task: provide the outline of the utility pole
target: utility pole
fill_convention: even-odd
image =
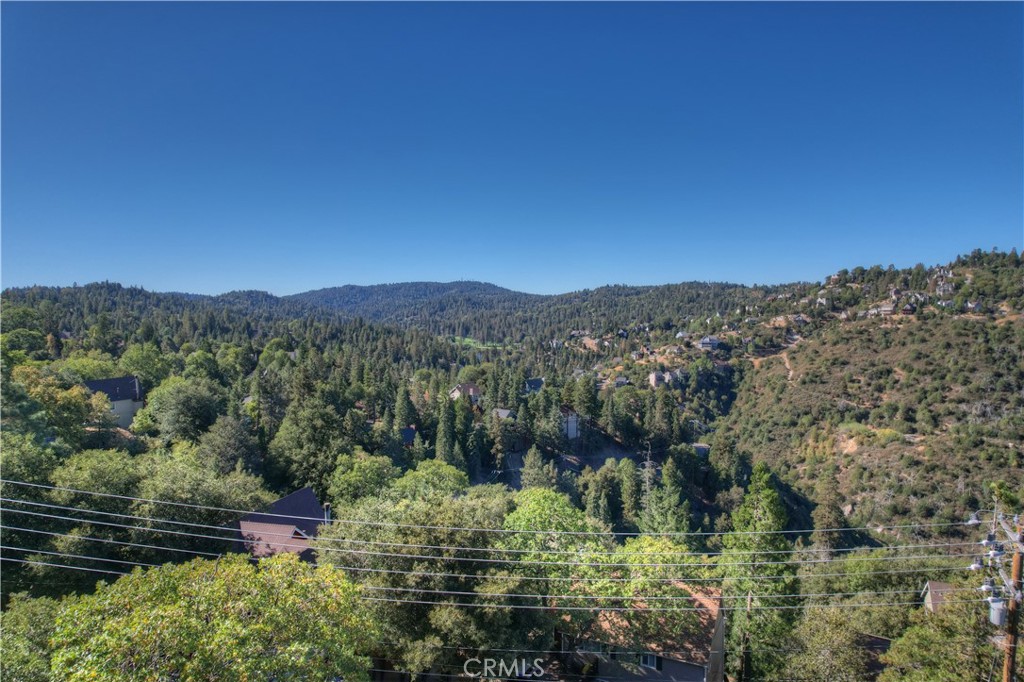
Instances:
[[[1019,627],[1019,619],[1020,607],[1018,603],[1018,596],[1021,592],[1022,586],[1022,564],[1024,560],[1021,550],[1021,533],[1022,525],[1018,522],[1017,533],[1014,543],[1015,549],[1012,562],[1012,570],[1010,581],[1011,597],[1008,604],[1007,615],[1007,644],[1005,652],[1003,672],[1003,682],[1015,682],[1016,653]]]
[[[1022,566],[1024,562],[1024,517],[1018,515],[1013,518],[1013,527],[999,511],[997,501],[992,520],[991,529],[980,544],[988,550],[988,568],[998,574],[1000,585],[992,578],[986,578],[980,591],[992,593],[987,600],[990,605],[990,622],[999,627],[1005,628],[1006,638],[1004,650],[1003,682],[1016,682],[1016,654],[1018,641],[1022,593]],[[1007,575],[999,563],[1004,554],[1004,543],[997,541],[997,530],[1001,530],[1007,540],[1013,547],[1011,574]],[[985,569],[980,556],[968,569],[973,570]],[[966,524],[970,526],[981,525],[977,511]]]
[[[740,669],[738,677],[738,682],[747,682],[752,667],[751,654],[749,644],[750,618],[752,603],[752,593],[748,590],[746,605],[746,612],[742,642]]]

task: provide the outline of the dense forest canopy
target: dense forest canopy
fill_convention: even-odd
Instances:
[[[163,675],[200,678],[188,653],[135,637],[139,619],[172,613],[199,591],[248,615],[215,622],[221,633],[283,628],[292,638],[254,638],[237,652],[194,645],[227,679],[269,674],[359,677],[371,662],[385,659],[402,671],[455,672],[467,651],[553,649],[555,632],[586,638],[599,620],[594,605],[629,619],[630,647],[652,647],[667,629],[698,638],[704,598],[747,611],[728,621],[729,670],[763,678],[795,670],[802,678],[837,679],[824,652],[839,644],[856,649],[864,634],[893,638],[889,671],[938,670],[931,679],[979,677],[994,653],[978,604],[949,598],[957,618],[926,619],[915,606],[924,579],[943,579],[970,593],[963,570],[977,540],[961,522],[976,509],[1014,509],[1024,478],[1024,273],[1018,253],[975,252],[940,267],[842,269],[819,282],[757,287],[693,283],[651,287],[614,286],[554,296],[527,295],[476,282],[341,287],[280,298],[258,291],[209,296],[152,292],[111,283],[5,290],[0,299],[2,374],[3,569],[4,674],[12,679],[140,679],[133,653],[110,643],[156,647]],[[334,515],[312,543],[316,566],[280,558],[257,566],[221,558],[231,547],[226,529],[245,512],[308,486]],[[313,652],[318,626],[294,613],[251,605],[252,590],[280,590],[282,600],[305,601],[312,580],[332,586],[330,657]],[[109,396],[85,383],[124,376],[136,377],[145,401],[119,426]],[[231,660],[282,647],[304,652],[279,670],[235,669]],[[915,651],[950,630],[966,653],[951,665]],[[871,661],[857,655],[843,662],[850,674],[866,671]],[[109,622],[106,639],[75,625]],[[657,611],[658,603],[688,605],[674,612]],[[814,623],[833,623],[827,638]]]

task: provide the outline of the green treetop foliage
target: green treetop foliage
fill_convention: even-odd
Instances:
[[[368,680],[369,659],[362,654],[372,646],[375,626],[358,595],[358,589],[331,566],[316,567],[299,561],[294,555],[284,554],[253,564],[241,555],[137,571],[98,589],[95,594],[66,602],[58,613],[52,640],[52,668],[55,678],[73,682],[81,680],[130,680],[173,679],[237,681],[260,679]]]
[[[256,436],[247,417],[243,419],[227,415],[220,415],[208,431],[200,436],[198,444],[198,456],[219,474],[226,474],[236,469],[252,473],[260,473],[263,467],[262,456]]]
[[[370,456],[358,446],[353,453],[343,453],[339,455],[330,482],[328,497],[337,508],[348,505],[364,497],[380,494],[393,481],[399,476],[400,470],[393,465],[391,458],[384,456]]]
[[[145,390],[149,391],[160,384],[170,373],[173,367],[173,361],[152,342],[129,345],[119,359],[119,368],[126,374],[136,376]],[[114,376],[107,373],[106,377]]]
[[[109,403],[103,395],[92,395],[84,386],[76,384],[44,367],[24,365],[13,366],[9,381],[5,381],[4,398],[5,408],[13,410],[15,419],[6,420],[6,427],[19,431],[24,428],[33,430],[40,436],[59,439],[71,447],[81,447],[86,437],[86,427],[96,425],[103,427],[109,426]]]
[[[168,378],[149,394],[146,406],[135,415],[133,430],[158,433],[164,443],[179,441],[195,442],[212,426],[224,409],[226,397],[224,391],[217,383],[205,378],[188,379],[177,376]]]
[[[55,679],[50,670],[50,640],[54,627],[54,621],[61,604],[56,600],[44,597],[30,598],[25,592],[12,595],[6,609],[0,616],[0,646],[4,654],[0,658],[0,676],[5,680],[19,682],[49,682]]]
[[[470,488],[464,473],[436,460],[426,460],[379,495],[367,495],[338,510],[338,515],[356,523],[338,522],[322,527],[316,542],[318,562],[357,568],[350,577],[364,585],[390,589],[373,594],[382,598],[430,601],[447,601],[417,590],[442,590],[474,593],[485,585],[481,580],[457,576],[485,576],[497,567],[492,563],[475,560],[489,556],[483,551],[434,550],[429,547],[471,547],[486,549],[494,540],[494,534],[479,529],[498,529],[511,507],[511,496],[499,486],[478,486]],[[378,652],[414,671],[424,671],[442,663],[455,664],[457,654],[436,645],[455,640],[469,648],[506,645],[524,647],[530,628],[520,629],[505,610],[449,607],[443,605],[375,602],[372,610],[387,640],[397,645],[381,645]],[[424,561],[424,555],[439,556],[436,560]],[[465,596],[459,601],[473,601],[475,597]]]
[[[455,417],[453,403],[445,396],[438,398],[438,406],[437,413],[438,417],[437,436],[435,443],[435,456],[437,460],[463,470],[465,469],[465,462],[457,457],[456,447],[457,443],[455,429]]]
[[[271,473],[279,482],[287,482],[296,487],[311,486],[319,498],[323,498],[327,492],[329,479],[339,454],[346,451],[348,439],[344,437],[342,420],[335,408],[321,396],[316,395],[302,401],[295,401],[288,407],[280,427],[269,447],[268,462]]]
[[[258,509],[275,497],[309,484],[344,517],[375,524],[325,531],[347,550],[336,565],[398,571],[393,574],[353,571],[350,579],[383,587],[468,592],[464,600],[498,606],[506,593],[535,594],[552,612],[379,603],[389,640],[403,642],[395,657],[416,672],[459,663],[439,645],[457,639],[476,647],[547,648],[555,626],[582,633],[589,611],[566,616],[556,609],[604,593],[630,597],[666,587],[646,578],[635,557],[669,552],[663,538],[485,533],[438,528],[581,528],[648,533],[756,528],[816,528],[798,542],[800,559],[833,554],[833,563],[805,564],[794,582],[788,543],[768,535],[708,539],[708,549],[726,549],[720,568],[733,630],[728,651],[752,651],[751,675],[778,676],[796,659],[759,657],[758,651],[786,648],[787,610],[743,610],[748,591],[768,604],[796,604],[773,589],[805,593],[802,604],[843,607],[851,630],[900,637],[910,622],[916,578],[946,579],[950,572],[878,574],[878,567],[918,568],[890,557],[895,533],[873,533],[882,550],[847,552],[867,535],[822,530],[842,526],[958,521],[991,498],[990,482],[1005,481],[1003,504],[1022,487],[1022,298],[1019,255],[975,252],[942,269],[855,268],[822,282],[767,288],[695,283],[662,287],[614,287],[553,297],[524,297],[483,285],[408,285],[283,298],[247,291],[212,297],[154,293],[107,283],[67,288],[34,288],[3,291],[0,348],[4,477],[236,509]],[[63,562],[45,551],[90,555],[78,565],[109,569],[99,558],[160,563],[187,559],[180,549],[222,552],[219,541],[175,535],[162,519],[220,525],[233,520],[222,513],[3,484],[5,497],[70,506],[69,521],[17,514],[28,506],[5,502],[5,514],[34,533],[3,528],[3,545],[27,548],[13,557]],[[81,381],[126,374],[139,376],[148,400],[131,433],[111,428],[106,399],[88,394]],[[4,562],[3,592],[29,588],[34,594],[91,591],[95,575]],[[568,566],[457,560],[456,551],[409,548],[407,554],[442,554],[442,559],[415,558],[377,541],[479,549],[471,556],[497,558],[505,548]],[[915,315],[868,318],[867,310],[909,292],[919,299]],[[447,391],[459,381],[474,381],[484,390],[480,403],[448,402]],[[105,526],[89,508],[139,516],[134,530]],[[522,493],[478,482],[518,483],[506,460],[527,454]],[[569,442],[563,434],[562,405],[580,413],[581,437]],[[716,352],[695,347],[705,333],[720,336]],[[928,531],[913,530],[897,539],[931,542]],[[940,525],[934,536],[959,537],[964,528]],[[544,390],[527,393],[526,379],[544,376]],[[753,460],[769,466],[775,479],[750,471]],[[399,436],[410,423],[417,427],[411,448]],[[611,557],[632,564],[626,577],[608,562]],[[690,446],[697,441],[711,444],[709,458]],[[940,283],[952,303],[936,307]],[[799,620],[797,642],[814,629]],[[492,416],[496,407],[514,412],[506,420]],[[781,580],[753,581],[775,570]],[[472,578],[425,575],[436,570]],[[884,599],[893,607],[861,607]]]
[[[795,628],[790,642],[792,646],[786,665],[787,673],[801,678],[842,682],[860,682],[869,677],[872,658],[881,653],[877,649],[871,650],[869,640],[852,625],[846,609],[838,607],[816,607],[808,610]]]
[[[783,663],[781,656],[770,645],[785,636],[792,622],[791,614],[782,609],[746,610],[747,603],[752,607],[773,607],[793,605],[793,599],[773,596],[795,594],[798,583],[794,566],[785,562],[792,548],[786,536],[775,532],[786,529],[788,521],[786,511],[766,466],[762,462],[754,467],[749,487],[740,506],[732,515],[733,531],[725,536],[721,563],[723,578],[723,593],[732,614],[728,638],[729,650],[736,653],[729,665],[746,679],[753,677],[769,677],[778,673]],[[782,579],[767,579],[767,575]]]
[[[521,485],[523,489],[538,487],[553,489],[557,486],[557,470],[552,463],[546,465],[540,450],[534,445],[529,450],[525,456],[521,477]]]
[[[969,593],[954,593],[945,595],[942,606],[933,613],[920,609],[914,614],[911,625],[881,658],[886,667],[880,678],[880,682],[952,682],[962,680],[987,679],[997,662],[1001,665],[1003,654],[994,647],[991,640],[994,628],[988,623],[988,605]]]
[[[575,507],[565,495],[545,488],[532,488],[518,492],[515,497],[516,508],[505,517],[503,527],[508,531],[526,531],[505,533],[496,541],[499,547],[516,551],[518,560],[525,562],[518,567],[519,574],[548,579],[550,583],[539,580],[527,582],[510,579],[510,584],[531,585],[526,590],[552,594],[588,593],[589,587],[583,583],[573,583],[569,578],[603,575],[597,567],[601,557],[606,557],[611,547],[611,535],[604,535],[608,528]],[[569,629],[585,627],[585,611],[565,614],[565,627]]]
[[[465,473],[449,464],[435,460],[424,460],[418,464],[415,470],[406,473],[395,481],[384,493],[385,497],[397,500],[408,499],[437,500],[459,495],[469,490],[469,480]]]

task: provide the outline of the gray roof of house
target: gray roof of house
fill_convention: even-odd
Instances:
[[[138,380],[135,376],[124,376],[124,377],[86,381],[84,385],[92,392],[101,392],[107,395],[111,402],[124,401],[122,400],[142,401],[142,390]]]
[[[293,525],[311,537],[315,536],[318,526],[324,522],[324,512],[313,490],[309,487],[305,487],[277,500],[270,505],[265,512],[254,512],[246,515],[240,520],[256,523],[289,524]]]

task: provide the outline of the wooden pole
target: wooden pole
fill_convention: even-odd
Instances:
[[[1007,644],[1005,654],[1003,672],[1003,682],[1015,682],[1015,675],[1016,655],[1019,621],[1019,606],[1016,598],[1022,588],[1022,555],[1019,541],[1014,543],[1015,550],[1013,557],[1011,581],[1013,593],[1010,597],[1008,604],[1007,623]],[[1022,526],[1018,525],[1017,531],[1019,540]]]
[[[748,591],[746,603],[746,612],[744,629],[742,641],[742,648],[740,665],[739,682],[747,682],[751,671],[751,653],[749,647],[750,616],[752,603],[752,593]]]

